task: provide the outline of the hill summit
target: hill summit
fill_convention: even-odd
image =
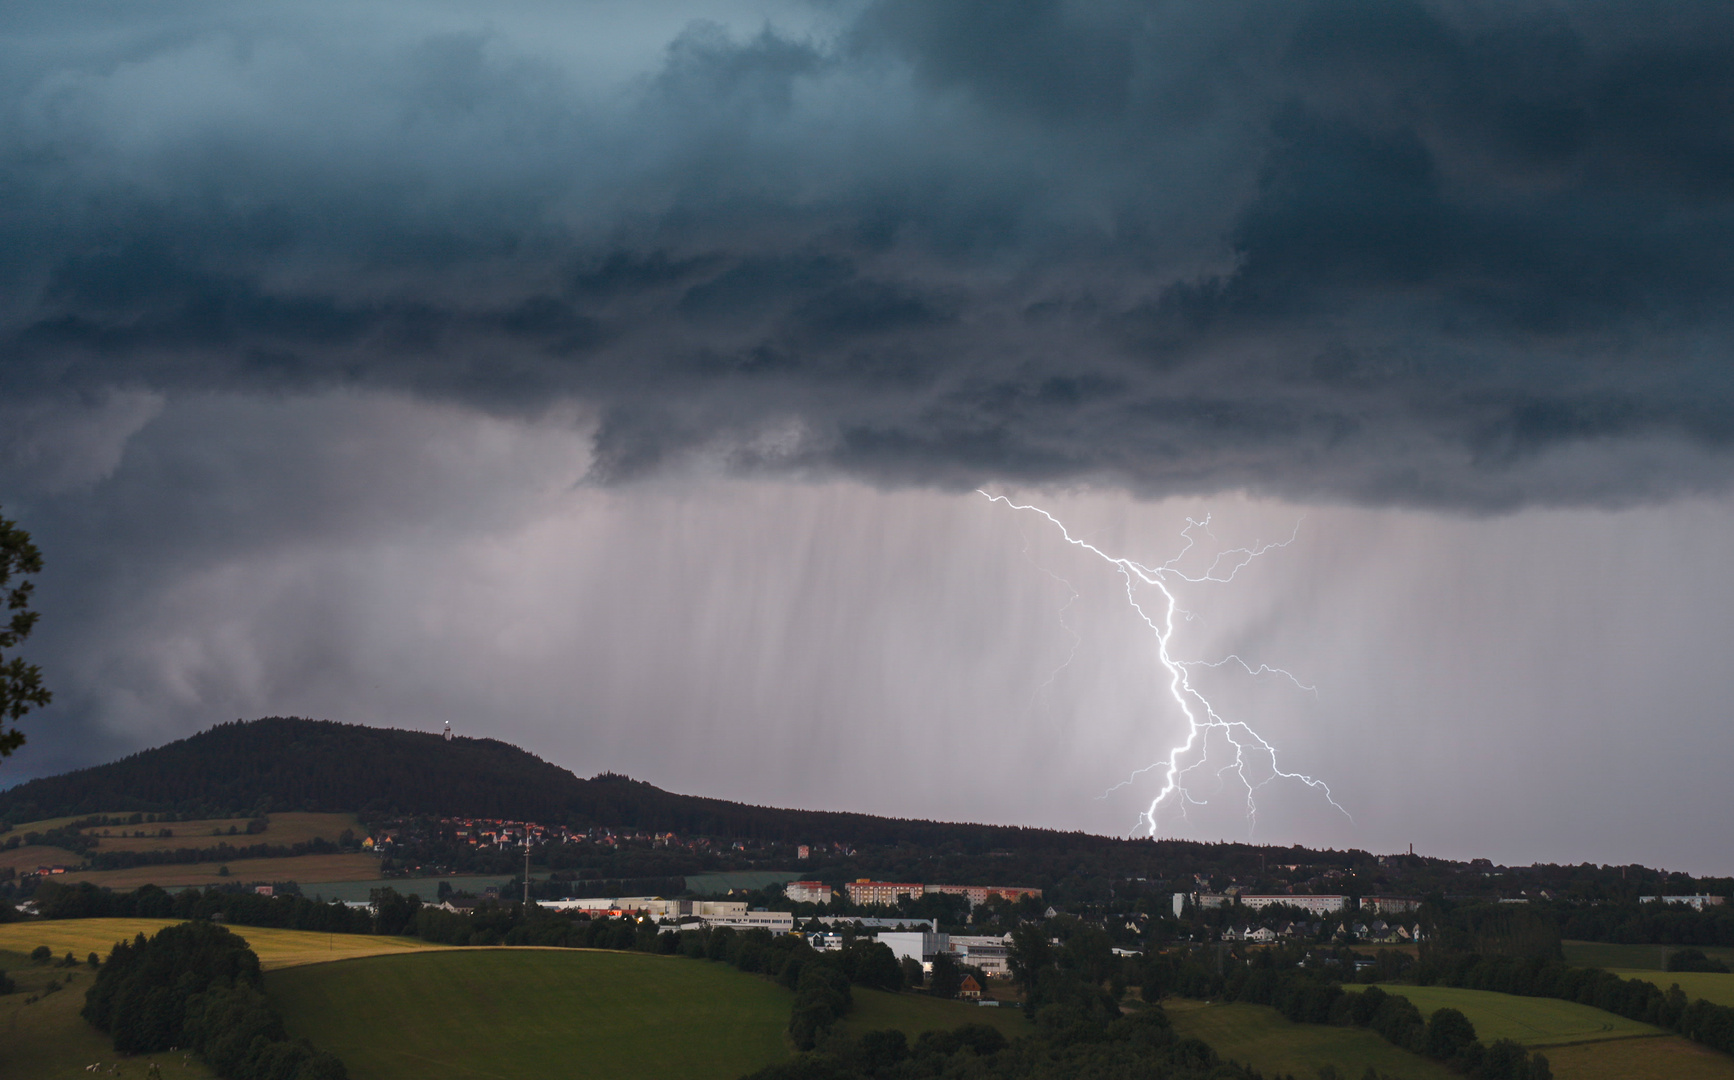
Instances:
[[[516,746],[495,739],[458,737],[301,718],[275,717],[215,725],[204,732],[106,764],[30,781],[0,793],[0,817],[13,822],[116,811],[238,813],[300,810],[511,819],[798,842],[820,838],[884,844],[956,841],[968,833],[969,845],[1009,850],[1075,845],[1083,835],[1000,826],[946,824],[845,813],[779,809],[671,793],[645,783],[609,773],[585,780]]]

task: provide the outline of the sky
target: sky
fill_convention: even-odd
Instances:
[[[1084,3],[954,0],[448,4],[377,2],[14,6],[0,13],[0,505],[44,550],[39,629],[22,650],[55,690],[0,784],[96,763],[237,718],[288,714],[502,738],[585,775],[613,769],[671,790],[770,804],[1143,835],[1176,749],[1177,782],[1153,815],[1156,834],[1547,862],[1629,862],[1728,875],[1734,631],[1734,310],[1734,12],[1723,3],[1346,0]],[[1187,716],[1208,701],[1219,723],[1186,750]]]

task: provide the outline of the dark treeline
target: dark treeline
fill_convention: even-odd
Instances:
[[[172,894],[151,884],[123,894],[85,883],[69,885],[45,883],[35,894],[39,912],[46,919],[117,917],[222,920],[235,924],[336,933],[375,933],[376,918],[364,908],[352,908],[339,903],[322,903],[296,895],[263,896],[248,890],[216,888],[188,889]]]
[[[1664,905],[1654,902],[1626,905],[1560,906],[1553,912],[1563,936],[1570,939],[1614,943],[1695,946],[1734,946],[1734,907],[1727,904],[1712,906],[1700,911],[1681,905]]]
[[[181,1047],[193,1048],[225,1080],[346,1080],[346,1070],[337,1058],[286,1036],[282,1020],[263,995],[259,959],[241,938],[212,923],[195,920],[166,928],[148,939],[140,933],[134,942],[119,941],[101,966],[81,1014],[112,1039],[116,1050],[125,1054],[159,1052]]]

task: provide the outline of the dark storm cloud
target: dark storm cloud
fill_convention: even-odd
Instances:
[[[1725,486],[1734,415],[1729,349],[1734,277],[1734,16],[1724,4],[1619,2],[1474,5],[1394,0],[1114,4],[886,0],[854,9],[709,22],[698,7],[634,65],[597,61],[602,9],[577,9],[553,28],[510,16],[471,26],[393,8],[244,15],[227,8],[54,9],[8,34],[0,155],[1,391],[18,400],[107,391],[399,389],[509,413],[572,397],[598,409],[597,475],[628,478],[690,451],[720,452],[742,470],[835,471],[891,483],[1104,480],[1152,493],[1240,486],[1287,495],[1491,508],[1534,502],[1622,501]]]

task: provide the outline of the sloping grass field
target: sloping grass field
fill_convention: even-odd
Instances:
[[[291,1035],[309,1037],[344,1060],[352,1080],[424,1080],[431,1075],[454,1080],[582,1076],[594,1080],[665,1077],[687,1080],[730,1080],[790,1056],[784,1037],[792,995],[773,983],[711,962],[635,953],[558,950],[466,949],[309,965],[270,972],[266,990],[284,1014]]]
[[[1734,1080],[1734,1059],[1677,1036],[1617,1040],[1548,1048],[1544,1050],[1556,1080]]]
[[[1384,991],[1409,998],[1425,1018],[1440,1008],[1455,1008],[1464,1014],[1474,1026],[1478,1036],[1485,1044],[1506,1037],[1534,1049],[1565,1044],[1667,1034],[1661,1029],[1580,1004],[1549,998],[1518,996],[1485,991],[1433,986],[1383,985]]]
[[[1009,1040],[1032,1032],[1034,1028],[1018,1007],[982,1007],[972,1002],[936,998],[917,993],[893,993],[856,986],[852,990],[853,1009],[839,1023],[839,1030],[851,1034],[874,1030],[900,1029],[913,1041],[922,1031],[949,1030],[965,1024],[977,1023],[995,1027]]]
[[[261,843],[291,845],[318,839],[337,840],[345,829],[362,830],[354,814],[298,813],[269,814],[269,823],[262,833],[246,834],[247,818],[217,819],[89,828],[81,831],[99,841],[95,852],[142,852],[211,848],[225,843],[238,847]],[[243,859],[230,862],[228,877],[219,873],[219,863],[209,862],[140,867],[107,871],[75,871],[53,879],[64,882],[87,882],[125,891],[149,883],[170,889],[238,881],[365,881],[379,877],[379,859],[372,854],[349,853],[267,859]],[[0,867],[23,873],[33,872],[37,866],[80,866],[86,857],[57,847],[28,845],[0,852]],[[28,823],[12,830],[7,837],[64,826],[78,818],[58,818]],[[165,828],[173,834],[167,837],[157,835]]]
[[[1213,1003],[1168,999],[1162,1003],[1178,1034],[1206,1041],[1222,1056],[1252,1066],[1267,1076],[1290,1074],[1299,1077],[1314,1077],[1328,1064],[1342,1077],[1359,1077],[1370,1067],[1382,1074],[1409,1080],[1457,1080],[1457,1075],[1440,1064],[1393,1046],[1375,1033],[1363,1029],[1292,1023],[1273,1008],[1258,1005]]]
[[[326,934],[307,931],[238,926],[230,929],[249,943],[266,970],[349,958],[446,949],[414,938],[367,935]],[[82,961],[92,951],[105,959],[115,942],[143,933],[148,937],[179,920],[116,918],[22,922],[0,925],[0,949],[24,955],[40,945],[47,945],[58,959],[69,952]]]
[[[164,889],[241,882],[377,880],[380,873],[379,859],[370,853],[332,854],[234,860],[226,864],[211,862],[138,867],[111,871],[84,871],[58,876],[53,880],[65,882],[85,881],[126,892],[145,884],[154,884]],[[218,872],[220,865],[227,865],[231,873],[225,877]]]
[[[9,868],[20,874],[33,873],[38,866],[76,866],[84,863],[84,857],[74,852],[57,847],[42,845],[29,845],[0,851],[0,868]]]
[[[1627,978],[1647,980],[1665,991],[1677,983],[1689,999],[1704,999],[1720,1005],[1734,1006],[1734,974],[1678,972],[1674,973],[1645,970],[1621,970],[1615,969],[1615,973]]]
[[[97,852],[112,851],[136,852],[214,847],[223,843],[239,846],[261,843],[288,845],[322,839],[336,842],[346,828],[365,835],[354,814],[301,813],[268,814],[268,825],[262,833],[247,834],[248,819],[220,819],[90,828],[81,831],[98,840]],[[168,838],[157,835],[165,829],[173,833]],[[133,835],[143,831],[146,836]]]
[[[159,1064],[163,1080],[212,1080],[213,1074],[197,1059],[188,1060],[183,1054],[156,1054],[121,1060],[107,1040],[78,1015],[95,974],[87,967],[64,969],[32,964],[23,953],[0,949],[0,971],[7,971],[18,985],[17,993],[0,997],[0,1080],[88,1080],[87,1066],[100,1063],[104,1077],[126,1080],[145,1080],[150,1064]],[[52,979],[62,986],[56,992],[44,993]]]
[[[1604,968],[1610,970],[1665,972],[1667,956],[1684,947],[1672,945],[1633,945],[1572,941],[1565,941],[1563,946],[1566,962],[1576,966]],[[1707,955],[1721,960],[1734,969],[1734,948],[1707,946],[1700,949]]]

